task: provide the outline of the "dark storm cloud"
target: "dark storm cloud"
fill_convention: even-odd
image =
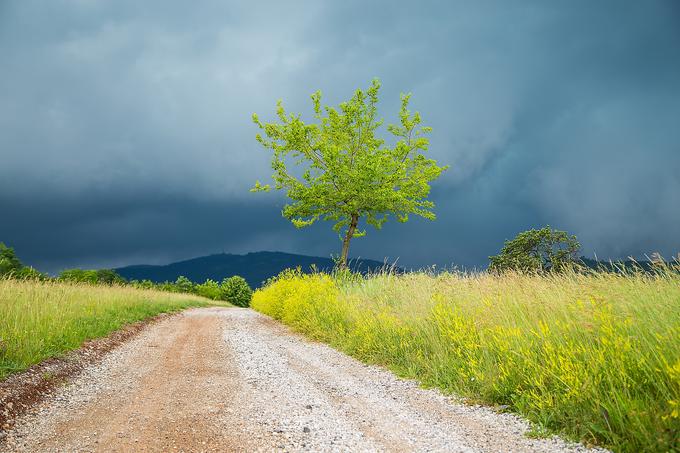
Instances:
[[[365,257],[399,259],[403,265],[450,264],[480,265],[516,232],[547,223],[577,233],[588,256],[615,257],[659,251],[668,256],[680,249],[680,9],[674,1],[628,2],[424,2],[418,8],[393,2],[273,2],[249,8],[240,2],[160,2],[63,0],[51,2],[11,1],[0,4],[0,239],[14,245],[26,261],[54,270],[67,265],[98,266],[169,260],[211,252],[271,249],[326,255],[337,250],[337,238],[328,225],[300,233],[280,218],[281,198],[247,192],[253,181],[270,174],[266,153],[253,141],[252,111],[271,119],[275,100],[282,97],[289,109],[309,114],[309,93],[320,87],[328,103],[338,103],[376,75],[383,80],[381,111],[393,122],[400,91],[412,91],[413,105],[433,128],[431,154],[452,167],[433,188],[439,220],[387,226],[352,245],[354,253]]]

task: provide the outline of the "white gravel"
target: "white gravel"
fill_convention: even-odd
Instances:
[[[586,451],[584,446],[567,443],[556,437],[548,439],[529,439],[524,436],[529,426],[518,417],[508,414],[500,414],[488,408],[461,404],[435,390],[420,389],[415,382],[397,378],[391,373],[378,367],[365,365],[323,344],[309,342],[254,311],[239,310],[221,313],[226,319],[224,338],[240,371],[243,382],[240,397],[242,408],[258,426],[265,426],[280,435],[276,447],[294,451],[445,451],[450,452],[505,451],[549,452],[564,451]]]

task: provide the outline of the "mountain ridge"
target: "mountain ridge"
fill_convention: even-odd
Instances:
[[[242,254],[218,253],[179,261],[163,265],[142,264],[125,266],[114,269],[118,274],[129,280],[150,280],[155,282],[174,281],[181,275],[186,277],[195,282],[203,283],[207,278],[219,281],[226,277],[237,275],[244,277],[253,288],[261,286],[263,282],[288,268],[295,268],[300,267],[303,272],[307,273],[311,272],[313,268],[318,271],[329,271],[333,269],[335,263],[331,258],[327,258],[273,251],[261,251]],[[368,259],[351,259],[349,267],[353,270],[363,273],[379,270],[386,267],[386,263]]]

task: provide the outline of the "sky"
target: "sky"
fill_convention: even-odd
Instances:
[[[311,121],[310,94],[320,88],[325,104],[337,105],[378,76],[382,82],[379,112],[388,124],[398,122],[399,93],[412,92],[411,109],[421,111],[423,123],[433,128],[429,156],[451,167],[431,188],[438,219],[391,223],[352,242],[351,255],[395,262],[406,267],[445,266],[484,267],[506,240],[527,229],[548,225],[578,235],[584,256],[616,259],[659,252],[668,258],[680,252],[680,4],[676,1],[422,1],[266,1],[258,2],[200,1],[0,0],[0,240],[15,248],[21,260],[49,273],[68,267],[107,267],[143,263],[163,263],[208,254],[273,250],[321,256],[338,255],[341,243],[329,223],[298,231],[281,216],[284,194],[248,192],[256,180],[269,180],[269,153],[256,142],[252,113],[274,121],[276,100]]]

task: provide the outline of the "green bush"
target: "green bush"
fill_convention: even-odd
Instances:
[[[221,286],[221,298],[236,306],[245,307],[249,307],[253,292],[245,279],[240,276],[232,276],[223,280]]]
[[[32,267],[24,266],[15,274],[18,279],[23,280],[38,280],[43,281],[51,279],[48,275],[41,272]]]
[[[58,279],[62,281],[95,284],[106,284],[110,285],[115,284],[122,284],[126,283],[126,280],[114,271],[109,269],[91,270],[85,270],[75,268],[77,269],[68,269],[61,272]]]
[[[194,293],[194,283],[185,276],[179,276],[174,284],[177,292],[188,293]]]
[[[97,271],[95,270],[85,270],[75,268],[77,269],[66,269],[60,273],[58,279],[62,281],[83,283],[87,283],[96,284],[98,280]]]
[[[196,285],[196,293],[201,296],[211,299],[216,300],[220,300],[222,295],[220,287],[218,283],[214,280],[208,279],[202,284]]]
[[[155,283],[150,280],[146,279],[142,280],[134,280],[130,281],[130,285],[138,289],[154,289],[156,285],[155,284]]]

